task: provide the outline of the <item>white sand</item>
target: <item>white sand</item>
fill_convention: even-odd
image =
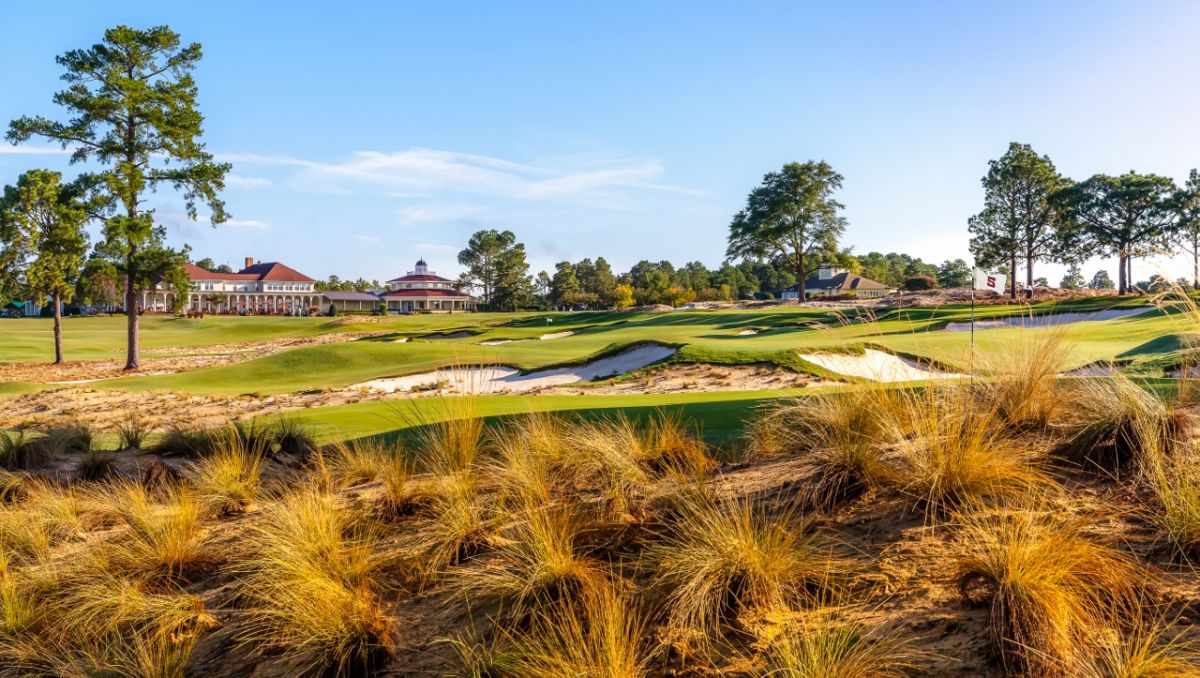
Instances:
[[[736,336],[746,336],[757,335],[759,332],[759,330],[751,328],[747,328],[738,332]]]
[[[915,361],[874,349],[865,349],[864,354],[816,353],[800,354],[801,358],[826,369],[839,374],[882,382],[891,382],[914,381],[933,379],[958,378],[961,374],[933,371]]]
[[[561,332],[544,334],[540,336],[540,340],[551,340],[568,337],[573,335],[576,333],[573,331],[563,331]]]
[[[440,390],[462,393],[482,394],[529,391],[554,386],[571,384],[615,376],[645,367],[673,355],[676,348],[657,345],[643,345],[581,365],[543,370],[522,374],[516,369],[505,366],[442,369],[437,371],[396,377],[376,379],[356,385],[350,388],[364,388],[386,392],[411,391],[415,388],[443,385]]]
[[[984,320],[977,320],[975,324],[976,331],[1004,327],[1025,327],[1029,328],[1046,327],[1088,321],[1101,321],[1137,315],[1149,311],[1153,307],[1140,307],[1124,309],[1111,309],[1095,312],[1082,312],[1060,313],[1036,316],[1010,316],[1002,318],[991,318]],[[971,330],[971,322],[954,322],[947,325],[945,330],[951,332],[966,332]]]

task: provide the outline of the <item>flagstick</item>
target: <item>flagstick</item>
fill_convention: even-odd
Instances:
[[[970,347],[968,370],[973,383],[973,365],[975,341],[974,342],[975,324],[975,290],[978,278],[977,270],[977,266],[973,268],[973,274],[971,292]]]

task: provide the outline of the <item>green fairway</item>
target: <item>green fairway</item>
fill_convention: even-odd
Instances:
[[[699,427],[710,442],[725,443],[741,437],[746,421],[754,415],[756,408],[779,398],[802,395],[802,390],[789,390],[658,394],[607,396],[491,396],[474,398],[474,407],[477,415],[492,419],[538,412],[567,412],[593,417],[611,416],[620,413],[636,418],[650,415],[660,410],[679,414]],[[268,417],[267,420],[283,417],[305,424],[322,441],[389,434],[418,425],[433,423],[453,416],[458,410],[439,398],[420,398],[407,400],[375,401],[339,406],[316,408]]]
[[[129,389],[163,389],[212,394],[272,394],[304,390],[342,387],[376,378],[422,372],[445,366],[501,363],[526,370],[582,361],[630,344],[652,341],[680,347],[674,361],[734,364],[770,362],[825,377],[833,376],[798,360],[797,353],[824,350],[858,350],[867,345],[928,360],[955,370],[964,370],[970,359],[970,333],[942,331],[948,322],[968,319],[970,309],[959,306],[886,312],[870,322],[855,322],[825,309],[782,307],[767,310],[679,311],[668,313],[585,313],[527,316],[503,325],[487,326],[488,317],[460,316],[453,325],[443,316],[389,319],[386,326],[398,329],[396,335],[352,342],[304,347],[246,362],[170,375],[114,379],[100,385]],[[1067,370],[1096,361],[1116,359],[1157,338],[1192,331],[1194,322],[1189,316],[1152,311],[1138,316],[1044,328],[1007,327],[976,332],[976,350],[981,353],[1002,351],[1016,341],[1048,332],[1064,332]],[[420,339],[421,335],[440,329],[469,326],[478,332],[458,338]],[[1049,307],[1035,307],[1032,311],[1079,311],[1105,307],[1090,298],[1087,305],[1077,302]],[[1031,313],[1030,307],[987,307],[978,311],[981,317]],[[543,342],[538,337],[547,332],[575,331],[572,335]],[[495,340],[514,340],[500,345],[483,345]],[[738,334],[746,329],[757,329],[757,335]],[[414,337],[401,344],[394,339]]]

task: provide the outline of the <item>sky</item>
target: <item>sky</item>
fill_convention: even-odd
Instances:
[[[242,2],[26,2],[8,9],[0,49],[0,126],[23,114],[67,118],[50,98],[61,86],[55,55],[98,42],[107,27],[168,25],[205,51],[196,74],[208,150],[234,166],[223,195],[233,219],[219,226],[187,220],[179,197],[159,192],[152,203],[174,246],[190,243],[194,256],[239,266],[244,257],[284,262],[313,277],[386,279],[409,271],[419,256],[447,278],[457,274],[456,254],[480,228],[511,229],[526,246],[533,273],[561,260],[603,256],[620,271],[642,259],[722,263],[730,219],[763,175],[791,161],[826,160],[844,176],[845,244],[859,253],[899,251],[933,262],[969,256],[966,220],[982,206],[981,176],[1012,140],[1030,144],[1071,178],[1133,170],[1183,178],[1200,163],[1199,2],[701,2]],[[47,167],[75,173],[63,154],[34,142],[17,147],[0,143],[0,183],[12,183],[26,168]],[[1160,268],[1171,276],[1190,274],[1190,261],[1134,262],[1137,280]],[[1035,272],[1057,282],[1064,268],[1040,264]],[[1087,277],[1103,266],[1115,274],[1115,262],[1091,261],[1083,267]]]

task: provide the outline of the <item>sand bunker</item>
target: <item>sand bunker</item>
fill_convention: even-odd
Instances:
[[[742,330],[738,332],[736,336],[750,336],[759,334],[759,330],[752,328],[748,328]]]
[[[479,343],[482,346],[492,346],[501,345],[514,342],[518,340],[506,339],[494,339],[492,340],[487,340]]]
[[[390,392],[400,392],[434,388],[445,391],[479,394],[529,391],[554,386],[571,384],[615,376],[642,368],[671,356],[676,352],[676,348],[658,345],[644,345],[629,349],[617,354],[576,366],[540,370],[524,374],[514,368],[503,366],[449,369],[397,377],[377,379],[358,384],[353,387]]]
[[[1083,312],[1061,313],[1033,316],[1011,316],[975,321],[975,330],[982,330],[1006,327],[1022,327],[1033,328],[1054,326],[1087,321],[1101,321],[1137,315],[1152,309],[1152,307],[1140,307],[1124,309],[1111,309],[1095,312]],[[951,322],[944,329],[950,332],[965,332],[971,329],[971,322]]]
[[[574,335],[576,331],[561,331],[563,332],[550,333],[541,335],[539,339],[544,341],[568,337]]]
[[[933,379],[958,378],[960,374],[932,370],[915,361],[882,351],[867,348],[863,354],[818,353],[800,354],[802,359],[835,373],[882,382],[891,382],[914,381]]]

